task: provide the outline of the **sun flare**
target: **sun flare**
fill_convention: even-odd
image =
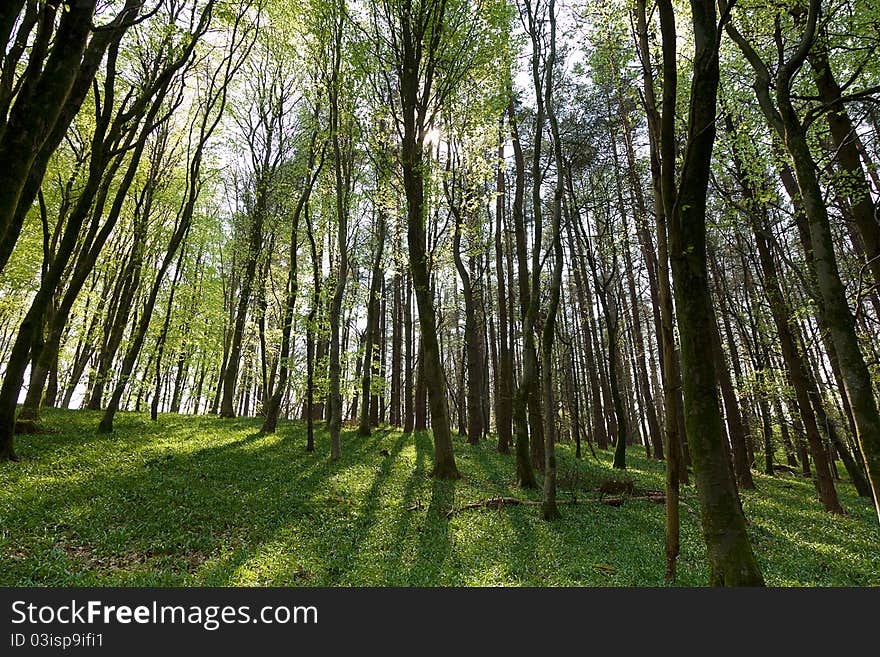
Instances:
[[[433,147],[439,144],[442,136],[440,130],[436,128],[430,128],[425,134],[423,141],[423,145]]]

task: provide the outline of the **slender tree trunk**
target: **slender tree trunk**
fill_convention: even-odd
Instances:
[[[185,245],[181,246],[177,264],[169,293],[163,325],[157,340],[155,351],[154,378],[154,393],[150,410],[151,421],[156,421],[159,408],[160,394],[163,381],[162,374],[162,361],[172,314],[174,299],[179,281],[183,271],[182,267],[183,257],[185,253]]]
[[[34,162],[61,115],[79,73],[96,7],[96,0],[82,0],[66,4],[53,38],[54,46],[41,69],[37,60],[25,70],[24,75],[31,79],[17,96],[0,137],[0,161],[5,162],[0,185],[0,236],[3,242],[14,243],[18,236],[17,231],[9,232]],[[45,3],[43,10],[43,21],[51,25],[58,7],[57,3]],[[0,456],[14,456],[11,444],[7,447],[4,441],[0,449]],[[46,49],[47,42],[38,40],[34,45],[35,50]],[[36,50],[30,56],[40,58]],[[74,118],[70,114],[68,122]]]
[[[841,102],[842,92],[828,61],[828,37],[826,28],[822,25],[818,30],[818,36],[807,58],[813,70],[812,77],[823,103],[833,106],[833,110],[825,114],[838,166],[845,173],[845,177],[832,177],[833,184],[838,188],[838,193],[845,195],[849,201],[849,213],[855,223],[864,249],[864,259],[872,274],[874,287],[873,295],[877,295],[880,284],[880,226],[867,177],[863,168],[858,149],[858,133],[850,118],[847,106]]]
[[[553,380],[553,349],[558,311],[560,302],[563,261],[562,230],[562,208],[564,188],[564,163],[553,95],[553,74],[556,58],[556,19],[555,0],[550,0],[547,10],[550,30],[544,94],[553,145],[553,150],[557,171],[552,207],[551,224],[551,239],[554,261],[550,284],[550,296],[547,306],[541,338],[542,358],[543,362],[542,379],[545,424],[544,429],[544,472],[542,514],[544,520],[552,520],[561,517],[556,502],[556,477],[557,471],[555,446],[557,429],[556,420],[556,398]]]
[[[360,413],[358,432],[360,436],[369,436],[371,432],[370,428],[371,384],[374,356],[374,344],[377,336],[379,321],[379,299],[381,279],[384,275],[381,266],[386,229],[386,219],[383,209],[379,209],[374,255],[369,294],[367,313],[367,322],[365,330],[362,372],[362,394],[363,402]]]
[[[522,316],[523,348],[523,360],[522,375],[513,399],[513,420],[515,437],[516,469],[519,486],[525,488],[538,488],[529,452],[529,427],[527,415],[527,403],[529,392],[529,387],[536,377],[536,359],[531,322],[527,323],[529,300],[529,276],[527,260],[523,207],[525,176],[524,157],[519,138],[512,92],[508,107],[508,115],[513,143],[516,175],[512,215],[516,241],[516,251],[518,266],[519,297]]]
[[[99,433],[113,433],[113,421],[141,350],[150,322],[155,303],[165,275],[177,251],[188,234],[192,214],[195,202],[195,195],[193,194],[188,201],[181,220],[175,228],[141,313],[141,316],[123,360],[119,377],[98,427]],[[190,194],[194,192],[191,187]]]
[[[412,313],[412,289],[410,275],[406,274],[404,281],[406,292],[403,307],[404,337],[404,372],[403,429],[404,433],[410,433],[414,430],[415,408],[415,387],[413,365],[414,337]]]
[[[463,361],[462,374],[466,373],[465,404],[465,413],[460,413],[460,425],[466,424],[467,444],[478,444],[483,433],[483,420],[481,403],[482,371],[484,357],[478,332],[483,327],[478,327],[477,306],[475,302],[475,283],[461,256],[461,234],[464,227],[463,218],[463,208],[452,203],[452,210],[455,217],[455,233],[453,239],[453,256],[458,274],[461,279],[465,304],[465,319]],[[467,202],[466,193],[462,203]],[[462,421],[466,415],[466,423]]]
[[[662,459],[662,440],[654,402],[650,394],[650,388],[647,370],[641,319],[638,308],[639,300],[636,293],[634,269],[630,253],[629,230],[619,171],[620,167],[616,135],[612,133],[611,138],[614,163],[615,181],[618,209],[623,225],[624,242],[623,247],[624,263],[627,279],[627,288],[632,308],[633,338],[635,350],[634,376],[648,430],[648,434],[655,458]],[[649,261],[647,265],[650,272],[653,263]]]
[[[734,470],[738,485],[740,489],[754,489],[755,485],[751,473],[746,443],[746,438],[739,406],[724,353],[720,335],[716,324],[712,329],[713,355],[726,416],[728,432],[732,449]]]
[[[495,266],[497,286],[498,312],[498,366],[496,370],[497,391],[495,408],[496,420],[496,430],[498,438],[497,451],[504,454],[509,453],[512,440],[513,365],[508,333],[507,295],[503,262],[502,226],[505,206],[505,181],[504,170],[500,163],[503,157],[504,145],[502,139],[498,153],[499,165],[497,171],[494,245],[495,249]],[[504,119],[503,114],[500,120],[500,129],[503,136]]]
[[[390,411],[390,424],[395,427],[402,427],[402,388],[403,366],[402,360],[403,346],[403,323],[402,319],[403,311],[402,286],[403,277],[398,271],[394,276],[393,280],[392,327],[391,372]]]
[[[765,215],[759,219],[756,213],[760,212],[756,192],[745,177],[739,156],[735,155],[735,167],[746,197],[753,207],[753,212],[750,217],[764,280],[765,292],[780,342],[783,358],[795,392],[797,403],[806,431],[811,453],[815,464],[817,488],[826,511],[843,513],[832,479],[826,453],[822,444],[812,404],[807,389],[808,366],[798,349],[793,327],[790,323],[792,314],[783,295],[775,262],[771,254],[767,238],[767,221]],[[728,129],[732,131],[732,124],[728,120]]]

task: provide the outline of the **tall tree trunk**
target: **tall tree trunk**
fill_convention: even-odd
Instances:
[[[823,103],[833,108],[825,114],[838,167],[847,175],[831,178],[839,192],[849,199],[849,213],[854,221],[864,249],[865,262],[872,274],[874,287],[873,294],[878,294],[880,283],[880,226],[867,177],[863,168],[858,148],[858,132],[852,122],[846,105],[841,101],[842,91],[832,71],[828,58],[828,38],[827,29],[824,25],[818,28],[818,36],[807,58],[813,70],[812,77]]]
[[[523,207],[525,176],[524,157],[519,137],[513,98],[511,91],[508,107],[508,115],[515,159],[515,189],[512,214],[516,243],[520,308],[522,317],[523,345],[523,360],[522,375],[513,399],[513,420],[515,437],[516,469],[519,486],[525,488],[538,488],[531,461],[529,450],[529,427],[527,415],[527,404],[530,387],[536,376],[536,359],[532,326],[527,321],[530,294]]]
[[[370,436],[371,379],[374,359],[374,345],[376,341],[379,323],[379,300],[381,280],[384,275],[381,266],[386,230],[386,220],[384,209],[380,208],[377,223],[374,251],[374,255],[369,293],[367,313],[367,323],[365,329],[362,374],[362,394],[363,402],[360,413],[358,432],[360,436]]]
[[[403,411],[403,433],[410,433],[414,430],[415,410],[415,392],[414,369],[413,365],[414,337],[412,311],[412,288],[410,276],[408,272],[404,279],[404,284],[406,291],[403,307],[404,339],[404,388]]]
[[[724,435],[717,393],[712,341],[715,319],[709,290],[706,260],[706,199],[714,140],[719,66],[716,14],[714,0],[690,0],[695,40],[694,70],[691,88],[688,127],[688,146],[670,218],[669,235],[675,298],[681,336],[682,378],[689,450],[694,463],[695,476],[701,509],[701,519],[710,565],[710,584],[723,586],[763,585],[763,579],[752,551],[734,481],[731,475],[724,447]],[[673,9],[670,0],[659,0],[663,46],[664,78],[663,126],[661,130],[663,167],[666,173],[663,198],[667,208],[673,199],[671,172],[674,165],[674,118],[676,65],[676,38]]]
[[[650,164],[656,221],[658,292],[659,320],[661,355],[660,361],[665,413],[666,497],[666,580],[675,581],[676,561],[679,550],[679,484],[688,482],[686,445],[687,441],[683,410],[680,363],[674,336],[674,312],[669,268],[667,222],[674,203],[674,165],[668,162],[664,173],[664,157],[674,157],[674,141],[664,142],[661,132],[675,127],[671,114],[674,110],[676,87],[674,56],[675,48],[670,46],[668,56],[664,58],[664,71],[669,73],[670,79],[663,87],[663,114],[658,110],[650,54],[645,0],[637,0],[637,22],[638,44],[643,75],[643,95],[648,121],[650,148]],[[674,29],[674,18],[669,7],[669,21]]]
[[[291,348],[294,314],[298,290],[298,255],[300,218],[307,209],[312,190],[322,167],[324,152],[322,148],[318,165],[315,166],[315,146],[317,139],[317,131],[312,134],[309,149],[309,172],[303,183],[303,188],[293,212],[289,246],[289,263],[285,303],[282,313],[282,338],[279,356],[279,369],[278,380],[274,390],[266,405],[264,422],[261,428],[262,432],[273,433],[276,429],[283,399],[286,393],[290,369]],[[313,329],[314,315],[317,310],[317,299],[313,299],[314,303],[311,308],[307,328],[311,351],[307,354],[308,386],[310,393],[313,385],[314,349]],[[314,250],[314,239],[309,227],[310,244]],[[315,290],[319,292],[319,281],[315,280]],[[312,258],[317,259],[313,251]],[[317,115],[312,118],[317,122]],[[311,399],[307,405],[311,406]]]
[[[38,359],[44,345],[42,334],[48,309],[79,241],[81,229],[97,194],[101,199],[100,187],[107,161],[104,157],[107,145],[104,139],[106,129],[110,122],[110,116],[104,113],[92,141],[93,149],[87,183],[65,225],[55,253],[41,280],[40,286],[21,324],[8,361],[0,396],[0,460],[16,460],[13,447],[16,404],[23,381],[24,372],[31,357]],[[123,194],[117,196],[118,203],[132,182],[148,136],[161,104],[167,85],[147,113],[141,130],[128,132],[130,146],[134,133],[138,134],[126,172],[119,184]],[[93,258],[79,261],[74,276],[78,290],[88,277],[83,269],[93,263],[119,212],[115,202],[108,219],[95,241],[95,249],[90,252]],[[66,322],[67,313],[56,313],[56,320]],[[93,223],[89,236],[93,237],[97,226]]]
[[[453,239],[453,259],[462,284],[465,307],[464,352],[463,374],[466,374],[465,396],[466,400],[466,430],[468,444],[478,444],[483,433],[484,426],[481,402],[482,374],[484,356],[478,332],[484,328],[478,325],[477,308],[475,301],[475,282],[461,255],[461,235],[464,228],[463,206],[468,203],[468,195],[465,191],[460,205],[453,201],[451,206],[455,219],[455,231]],[[462,420],[460,413],[460,424],[465,424]]]
[[[561,517],[556,502],[556,402],[553,378],[553,348],[555,337],[557,314],[560,302],[563,261],[562,230],[562,209],[564,186],[564,160],[553,95],[553,73],[556,60],[556,17],[555,0],[550,0],[547,11],[550,30],[544,93],[557,173],[552,205],[551,224],[551,240],[554,262],[550,283],[550,296],[542,329],[541,342],[543,367],[542,372],[542,382],[544,409],[544,474],[542,508],[543,520],[552,520]]]
[[[150,416],[152,421],[156,422],[160,403],[160,394],[163,381],[162,374],[162,361],[173,309],[174,299],[179,281],[183,271],[182,263],[185,252],[185,245],[181,245],[177,263],[169,294],[163,325],[157,340],[154,362],[154,393],[150,409]]]
[[[98,433],[113,433],[113,421],[141,350],[150,322],[157,297],[166,273],[177,252],[189,232],[190,224],[196,198],[193,188],[191,186],[189,198],[180,221],[175,228],[141,313],[140,320],[135,330],[123,360],[119,377],[98,427]]]
[[[496,179],[496,196],[494,244],[495,252],[495,267],[497,286],[498,314],[498,366],[496,370],[497,391],[495,409],[497,439],[497,451],[504,454],[509,453],[512,440],[513,361],[508,336],[507,296],[503,260],[502,228],[505,204],[505,179],[504,170],[501,164],[504,148],[503,139],[501,139],[498,151],[498,165]],[[503,136],[504,115],[500,119],[500,129]]]
[[[321,261],[319,257],[314,234],[314,227],[310,216],[308,204],[304,204],[304,211],[307,235],[309,240],[313,279],[311,306],[306,321],[307,330],[306,341],[306,358],[307,370],[306,393],[304,403],[306,411],[305,417],[307,424],[307,437],[306,452],[314,451],[314,401],[316,346],[315,334],[316,330],[316,321],[321,301]]]
[[[404,189],[407,203],[407,237],[410,269],[420,325],[422,358],[421,363],[429,402],[434,443],[434,465],[431,475],[439,479],[456,479],[460,477],[455,461],[447,406],[445,381],[436,326],[434,303],[430,281],[428,255],[426,251],[424,181],[427,163],[423,147],[426,131],[424,112],[428,109],[418,107],[420,56],[408,40],[405,46],[406,53],[400,81],[400,93],[402,104],[403,132],[401,147],[401,159]]]
[[[402,417],[403,341],[403,298],[402,291],[403,277],[398,270],[394,276],[392,284],[393,289],[392,318],[391,378],[390,403],[390,424],[395,427],[402,427]]]
[[[717,324],[712,329],[713,355],[727,423],[728,434],[732,450],[734,471],[739,489],[754,489],[755,485],[751,473],[744,426],[739,405],[731,378],[724,352]]]
[[[244,332],[256,270],[263,240],[263,227],[266,211],[267,181],[260,181],[256,205],[250,219],[246,257],[236,309],[228,357],[224,373],[222,396],[219,415],[223,418],[235,417],[234,399],[242,354]]]
[[[344,135],[346,143],[342,144],[339,106],[338,101],[338,76],[341,53],[341,25],[337,25],[336,39],[334,77],[330,84],[331,128],[334,159],[337,236],[337,260],[335,264],[335,285],[329,312],[330,335],[329,372],[329,406],[328,428],[330,434],[331,460],[338,460],[341,456],[340,432],[342,423],[341,366],[340,322],[342,313],[342,306],[348,274],[348,219],[351,184],[350,135]]]
[[[594,355],[592,333],[588,313],[592,312],[587,301],[585,292],[586,280],[582,260],[582,252],[573,236],[572,225],[578,226],[579,220],[575,215],[567,222],[566,228],[571,258],[571,264],[580,318],[580,328],[586,364],[586,373],[589,378],[590,408],[592,416],[593,436],[601,449],[606,449],[608,445],[608,438],[604,421],[600,385]],[[573,216],[577,213],[570,174],[568,180],[569,205]]]

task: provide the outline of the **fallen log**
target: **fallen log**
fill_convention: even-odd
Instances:
[[[463,511],[483,508],[499,510],[507,506],[542,506],[542,501],[526,500],[518,498],[501,496],[489,498],[466,504],[460,507],[451,509],[447,512],[447,518]],[[658,491],[650,491],[645,495],[602,496],[596,498],[568,499],[557,500],[557,505],[572,505],[590,501],[594,501],[617,507],[628,501],[649,501],[659,504],[665,503],[665,494]],[[416,510],[413,506],[408,510]]]

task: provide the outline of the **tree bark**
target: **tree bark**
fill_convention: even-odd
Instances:
[[[711,586],[763,586],[763,579],[752,551],[737,493],[726,456],[713,357],[712,336],[714,317],[708,282],[705,235],[706,225],[706,199],[715,129],[715,109],[719,76],[717,26],[714,0],[691,0],[695,41],[694,70],[691,87],[687,150],[670,220],[669,235],[675,298],[681,336],[682,378],[689,451],[693,460],[701,511],[701,521],[709,558]],[[674,14],[670,0],[661,0],[659,4],[664,59],[663,166],[668,172],[674,165],[674,127],[673,123],[674,95],[670,98],[672,79],[676,74]],[[672,200],[667,178],[664,194],[664,204]]]

